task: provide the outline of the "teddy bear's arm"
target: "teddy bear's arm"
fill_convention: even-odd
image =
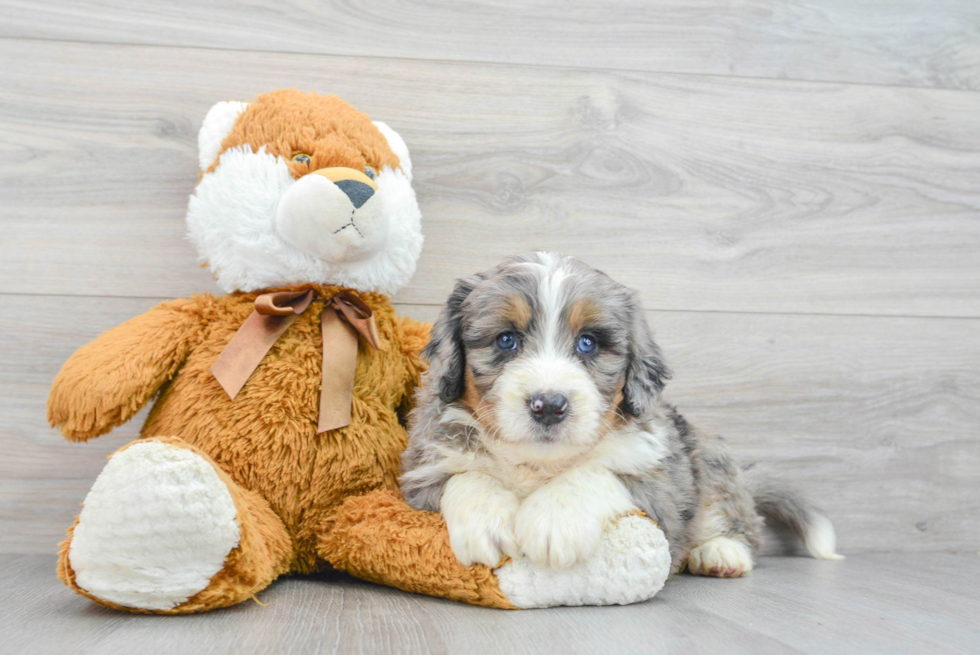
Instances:
[[[204,322],[199,304],[191,300],[178,300],[160,304],[149,311],[107,331],[90,343],[80,348],[70,357],[54,380],[48,401],[48,420],[53,427],[59,427],[66,438],[73,441],[83,441],[106,433],[134,416],[173,375],[186,358]]]
[[[501,608],[515,608],[502,591],[491,569],[483,564],[462,566],[453,553],[444,520],[440,514],[413,509],[404,502],[396,491],[378,490],[362,496],[350,497],[325,521],[318,546],[318,554],[336,568],[361,578],[412,592],[444,597],[473,604]]]

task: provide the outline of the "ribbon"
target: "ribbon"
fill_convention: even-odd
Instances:
[[[347,426],[351,421],[351,407],[358,346],[359,333],[372,348],[380,349],[380,339],[372,310],[359,298],[350,292],[342,292],[324,303],[321,313],[321,329],[323,345],[323,360],[318,425],[318,433]],[[312,289],[305,291],[284,291],[259,295],[254,302],[255,308],[210,368],[212,374],[231,399],[235,398],[266,354],[299,315],[306,311],[316,297],[316,291]]]

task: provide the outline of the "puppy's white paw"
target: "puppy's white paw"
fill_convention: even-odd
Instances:
[[[447,525],[451,547],[458,561],[463,565],[484,564],[490,567],[497,567],[505,557],[518,557],[520,552],[516,544],[513,529],[514,516],[519,506],[519,501],[516,495],[500,487],[493,478],[481,473],[465,473],[453,476],[447,484],[442,497],[441,509]]]
[[[529,496],[518,511],[514,529],[517,542],[523,555],[535,565],[556,568],[564,568],[588,559],[596,550],[605,525],[605,518],[589,511],[561,488],[553,489],[545,487]]]
[[[753,564],[751,552],[748,546],[740,541],[724,537],[714,537],[692,550],[688,556],[687,564],[689,572],[696,575],[706,575],[720,577],[739,577],[752,570]]]

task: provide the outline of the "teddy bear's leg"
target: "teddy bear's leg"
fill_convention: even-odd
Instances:
[[[361,578],[409,591],[448,598],[473,604],[501,608],[516,608],[502,592],[491,569],[483,565],[464,566],[457,561],[450,547],[448,532],[440,514],[415,510],[406,504],[396,492],[383,490],[348,499],[324,524],[318,546],[318,554],[336,568]]]
[[[655,523],[640,515],[623,516],[605,530],[595,554],[589,561],[561,569],[536,566],[528,560],[506,560],[494,571],[483,565],[464,566],[458,563],[450,548],[448,534],[441,514],[413,510],[394,492],[379,491],[349,499],[326,523],[320,545],[320,555],[339,568],[359,577],[407,590],[497,608],[528,608],[570,605],[601,605],[634,603],[652,598],[663,586],[670,573],[671,559],[666,536]]]
[[[589,559],[566,568],[556,569],[536,566],[526,559],[509,561],[495,571],[501,589],[510,601],[520,608],[534,608],[564,606],[629,604],[648,600],[661,590],[671,571],[671,556],[668,542],[662,530],[652,520],[640,515],[625,515],[605,529],[596,551]]]
[[[58,568],[59,578],[78,592],[106,606],[133,611],[164,613],[188,613],[231,605],[253,596],[286,570],[291,556],[291,541],[281,521],[262,497],[237,485],[204,452],[174,437],[154,437],[134,442],[114,453],[86,497],[82,511],[62,544]]]

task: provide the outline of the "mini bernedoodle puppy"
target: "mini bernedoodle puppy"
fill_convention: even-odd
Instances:
[[[815,558],[836,559],[834,527],[820,511],[752,471],[738,468],[721,438],[696,430],[660,394],[670,372],[646,322],[637,294],[575,259],[548,252],[511,257],[493,269],[458,282],[435,325],[425,354],[431,363],[409,419],[410,442],[403,456],[401,486],[406,502],[419,509],[443,512],[453,550],[460,563],[496,566],[506,557],[526,557],[539,566],[566,567],[591,556],[607,523],[638,509],[659,523],[670,543],[673,570],[725,577],[740,576],[751,570],[765,514],[795,530]]]

